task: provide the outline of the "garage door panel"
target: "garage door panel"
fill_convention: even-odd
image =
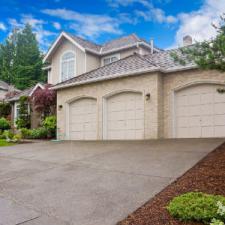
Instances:
[[[88,139],[92,140],[97,138],[97,104],[95,99],[87,98],[83,98],[73,102],[69,105],[69,138],[73,140],[88,140]]]
[[[199,116],[190,116],[192,117],[187,117],[188,119],[188,124],[186,124],[186,126],[193,127],[200,127],[201,125],[201,120]]]
[[[201,137],[201,127],[197,126],[195,127],[190,127],[189,130],[189,137],[192,138],[197,137]]]
[[[209,104],[200,105],[200,111],[198,115],[200,114],[203,115],[213,115],[214,113],[214,108],[213,104],[211,104],[207,103]]]
[[[214,95],[214,99],[215,103],[225,103],[225,94],[223,94],[215,93]]]
[[[138,93],[128,92],[117,94],[113,96],[106,100],[106,119],[105,123],[106,131],[106,139],[139,139],[143,138],[144,122],[144,111],[142,94]]]
[[[190,105],[190,104],[194,106],[197,105],[197,107],[200,103],[200,96],[196,94],[194,95],[192,95],[188,96],[188,104],[186,105]]]
[[[199,95],[201,98],[200,104],[207,104],[213,102],[213,97],[214,97],[213,93],[208,93],[210,94],[205,94]]]
[[[216,126],[215,129],[214,133],[215,131],[215,137],[224,137],[225,135],[224,136],[225,132],[225,126]]]
[[[225,126],[225,115],[215,115],[214,122],[215,125],[218,126]]]
[[[189,87],[175,93],[175,114],[176,116],[175,121],[176,137],[190,138],[193,137],[225,137],[225,95],[217,93],[218,85],[210,84],[203,84]]]
[[[202,132],[201,137],[213,137],[214,135],[214,126],[209,126],[207,127],[202,127]]]
[[[225,114],[225,104],[223,103],[216,103],[215,106],[215,110],[216,114]]]

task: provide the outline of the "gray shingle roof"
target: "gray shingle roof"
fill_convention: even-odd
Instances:
[[[9,90],[9,84],[8,84],[5,82],[1,80],[0,81],[0,89],[7,90]]]
[[[196,65],[192,62],[188,62],[184,65],[180,64],[181,63],[175,61],[171,55],[171,53],[177,53],[181,58],[185,57],[180,53],[179,49],[173,49],[175,50],[170,50],[143,56],[138,54],[135,54],[122,59],[107,65],[91,71],[78,76],[53,86],[54,89],[58,89],[63,88],[69,86],[79,85],[81,84],[94,82],[108,79],[112,79],[118,77],[127,76],[131,75],[157,71],[165,73],[182,70],[186,70],[196,68]]]
[[[92,42],[90,42],[80,37],[72,35],[73,34],[67,33],[70,37],[74,39],[77,43],[83,47],[83,48],[92,50],[98,52],[100,52],[101,46],[102,45],[98,45]]]
[[[180,70],[196,66],[194,62],[188,61],[189,60],[185,59],[185,55],[181,53],[182,52],[178,49],[171,49],[173,50],[162,51],[154,54],[150,54],[145,56],[145,59],[149,60],[149,62],[154,63],[152,64],[159,66],[161,70],[169,72],[169,71],[174,70]],[[175,59],[171,56],[174,54],[176,54],[180,60],[185,60],[186,63],[183,66],[179,61],[173,60]]]
[[[19,100],[21,96],[29,96],[32,91],[34,87],[33,87],[26,89],[20,92],[14,96],[13,97],[6,99],[11,102],[11,101],[15,101]]]
[[[91,71],[81,75],[60,83],[53,87],[54,88],[65,86],[72,84],[79,84],[88,82],[92,82],[97,80],[114,78],[117,77],[131,74],[136,73],[140,71],[150,70],[155,70],[158,68],[157,67],[151,64],[146,60],[138,54],[134,54],[125,58],[107,65]]]
[[[91,50],[99,54],[104,54],[110,52],[116,51],[118,49],[124,48],[136,45],[138,43],[144,43],[150,47],[150,44],[144,40],[138,37],[137,35],[133,34],[116,39],[114,39],[102,45],[99,45],[92,42],[86,40],[77,36],[75,36],[69,33],[67,33],[68,35],[80,45],[84,48],[88,50]],[[159,49],[154,46],[155,49],[159,50]]]
[[[111,41],[107,42],[102,46],[101,53],[103,53],[114,50],[115,49],[122,48],[126,46],[134,45],[138,42],[141,42],[141,39],[136,36],[135,34],[130,34],[132,35],[122,37],[117,39],[115,39]]]

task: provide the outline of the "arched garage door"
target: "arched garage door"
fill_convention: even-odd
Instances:
[[[90,98],[81,98],[69,104],[69,125],[68,123],[69,129],[69,139],[74,140],[93,140],[97,139],[97,106],[96,99]]]
[[[225,137],[225,94],[219,94],[217,90],[221,86],[213,84],[202,84],[185,88],[175,93],[175,136],[179,138],[183,138],[216,137]]]
[[[105,136],[104,134],[105,139],[144,139],[144,109],[143,98],[141,93],[131,92],[124,92],[112,96],[106,99],[105,118]]]

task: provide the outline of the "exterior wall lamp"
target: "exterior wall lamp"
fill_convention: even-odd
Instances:
[[[145,96],[146,101],[150,100],[151,95],[149,94],[151,93],[147,93]]]
[[[59,105],[58,108],[60,111],[63,107],[63,105]]]

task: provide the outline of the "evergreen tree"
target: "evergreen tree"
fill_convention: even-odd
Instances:
[[[5,43],[0,45],[0,79],[5,81],[10,84],[13,84],[14,82],[14,65],[16,46],[17,38],[18,34],[18,30],[16,29],[13,30],[13,31],[6,40]]]
[[[33,85],[38,82],[44,82],[46,77],[44,72],[42,69],[43,64],[42,63],[42,57],[35,34],[32,31],[32,25],[26,24],[23,30],[14,30],[12,34],[6,39],[5,43],[0,46],[0,79],[1,79],[11,84],[13,84],[19,89],[25,89]]]

